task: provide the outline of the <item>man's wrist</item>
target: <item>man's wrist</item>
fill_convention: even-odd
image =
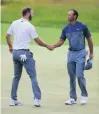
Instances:
[[[89,58],[92,59],[93,59],[94,55],[93,57],[93,53],[90,53]]]
[[[93,56],[93,53],[90,53],[90,56]]]
[[[48,44],[45,44],[46,49],[48,46]]]
[[[10,46],[9,45],[9,49],[12,49],[14,47]]]
[[[54,48],[58,47],[54,44],[54,46],[53,44]]]

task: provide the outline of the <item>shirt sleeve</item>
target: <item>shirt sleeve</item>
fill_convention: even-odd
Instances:
[[[61,35],[60,39],[61,39],[65,41],[66,39],[65,29],[63,29]]]
[[[91,34],[87,26],[85,24],[84,29],[84,35],[87,39],[88,38],[92,35]]]
[[[7,31],[7,34],[13,35],[13,29],[12,24],[11,24]]]
[[[30,35],[32,39],[34,39],[38,37],[38,35],[34,26],[31,26],[30,31]]]

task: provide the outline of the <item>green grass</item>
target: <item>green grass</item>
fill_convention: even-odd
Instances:
[[[57,42],[59,39],[61,32],[62,29],[58,28],[44,27],[42,27],[36,26],[37,31],[41,39],[43,39],[45,42],[50,43],[52,44]],[[5,38],[6,32],[9,26],[9,24],[1,24],[2,30],[2,35],[1,40],[2,44],[6,44],[6,39]],[[94,45],[98,46],[99,44],[98,39],[99,33],[97,32],[92,32],[92,36],[94,43]],[[30,43],[33,44],[33,43],[34,42]],[[68,42],[64,43],[67,44],[67,43]]]
[[[99,13],[98,0],[80,0],[82,2],[75,2],[69,3],[65,2],[61,4],[60,4],[60,0],[58,4],[52,3],[48,4],[39,4],[43,1],[53,1],[51,0],[36,0],[33,2],[35,0],[30,0],[32,1],[30,2],[26,0],[21,0],[24,1],[21,3],[15,3],[11,2],[11,3],[3,5],[2,7],[1,18],[2,23],[1,25],[2,29],[1,34],[1,40],[2,44],[1,49],[1,71],[2,69],[1,76],[1,110],[2,114],[47,114],[85,114],[99,114],[99,100],[98,102],[99,96],[99,62],[99,43],[98,39],[99,35]],[[85,75],[87,82],[87,88],[89,95],[89,100],[87,105],[83,106],[82,107],[79,103],[81,95],[80,94],[80,90],[78,86],[77,85],[78,104],[73,106],[65,106],[64,103],[68,98],[69,96],[69,78],[66,67],[66,61],[67,59],[65,55],[67,55],[67,46],[63,46],[54,50],[52,52],[47,50],[47,49],[37,46],[36,47],[34,42],[31,43],[31,51],[33,52],[36,63],[37,73],[39,84],[41,88],[42,92],[42,105],[44,105],[40,108],[35,108],[33,105],[33,99],[30,80],[29,77],[23,69],[23,71],[18,91],[18,98],[22,100],[24,104],[22,107],[18,106],[19,107],[9,107],[9,100],[10,96],[11,86],[13,75],[13,67],[12,56],[8,51],[8,47],[6,46],[6,42],[5,35],[8,28],[11,22],[21,17],[21,11],[24,6],[30,6],[34,9],[35,15],[32,22],[36,27],[38,33],[41,38],[42,39],[46,42],[52,44],[57,42],[61,33],[62,28],[67,24],[67,11],[72,8],[74,8],[78,10],[80,14],[79,19],[81,21],[87,24],[91,31],[93,40],[96,47],[94,47],[94,59],[93,63],[94,65],[93,69],[89,71],[85,71]],[[27,2],[26,4],[25,1]]]
[[[11,23],[12,21],[17,19],[21,17],[21,11],[23,7],[28,6],[32,7],[34,10],[35,17],[34,15],[32,23],[37,26],[46,27],[63,28],[66,23],[67,25],[67,14],[68,10],[73,8],[78,10],[79,14],[80,14],[79,19],[81,21],[85,23],[89,26],[90,30],[94,32],[99,31],[99,12],[98,1],[94,0],[94,2],[92,2],[93,0],[82,1],[82,0],[79,2],[74,2],[73,1],[71,2],[67,2],[59,4],[61,2],[56,3],[44,4],[39,4],[31,1],[31,2],[18,3],[14,3],[6,4],[2,6],[1,19],[2,22]],[[39,3],[40,0],[38,0]]]
[[[44,48],[43,48],[36,46],[31,46],[31,50],[34,54],[34,57],[36,61],[37,74],[38,78],[39,84],[42,90],[42,107],[40,108],[35,108],[33,105],[33,99],[31,87],[31,83],[29,77],[23,69],[23,71],[19,86],[18,93],[18,98],[22,100],[24,104],[23,106],[11,107],[9,105],[9,100],[10,96],[11,86],[13,75],[13,67],[12,56],[8,51],[8,47],[3,45],[1,48],[1,55],[2,60],[1,65],[2,70],[1,77],[1,85],[2,83],[1,90],[1,110],[2,114],[47,114],[95,114],[99,114],[99,47],[96,47],[94,51],[95,55],[94,61],[93,62],[94,66],[92,70],[88,71],[85,71],[85,76],[87,80],[87,88],[89,95],[88,105],[81,106],[79,102],[80,102],[81,95],[80,94],[80,90],[77,85],[78,104],[77,105],[69,106],[65,106],[64,103],[69,97],[69,77],[67,71],[66,65],[66,61],[67,59],[65,55],[67,54],[67,48],[68,47],[64,46],[55,50],[51,52]]]

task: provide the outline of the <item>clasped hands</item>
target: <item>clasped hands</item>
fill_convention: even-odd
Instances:
[[[48,43],[47,48],[48,49],[51,51],[54,50],[55,46],[53,45],[49,45]]]

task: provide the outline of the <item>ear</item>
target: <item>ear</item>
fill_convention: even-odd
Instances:
[[[74,15],[74,16],[76,20],[76,15]]]

